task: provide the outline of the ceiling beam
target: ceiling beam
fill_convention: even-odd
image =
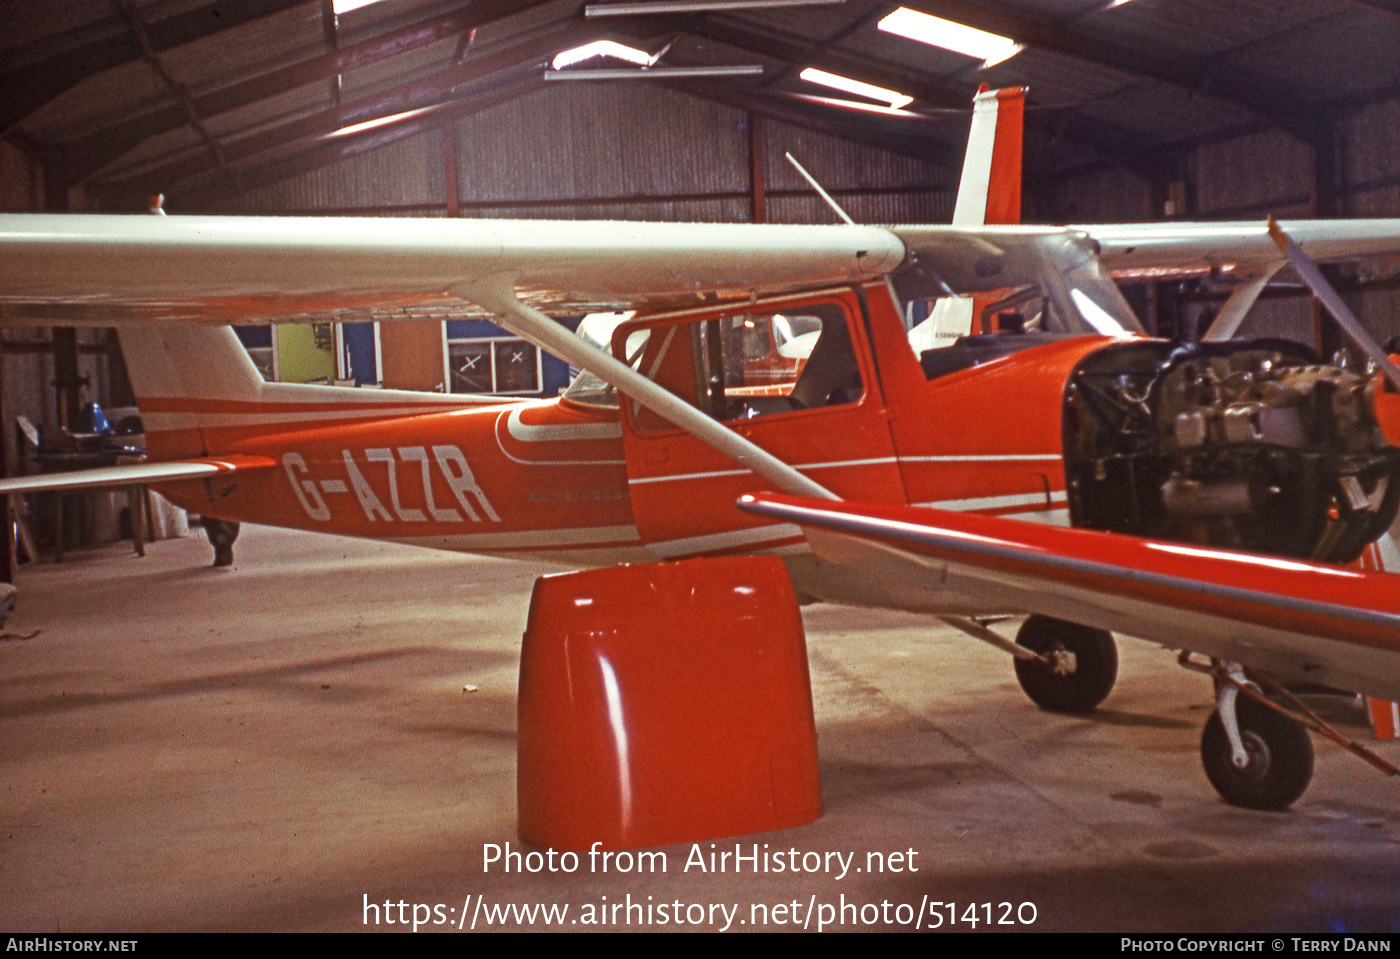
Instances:
[[[531,72],[528,76],[515,76],[505,80],[499,73],[487,87],[439,106],[424,114],[355,135],[307,143],[289,149],[273,159],[249,164],[240,170],[238,183],[225,181],[193,187],[177,196],[176,204],[182,212],[195,212],[212,207],[248,189],[272,184],[377,149],[394,142],[440,128],[444,136],[453,136],[451,125],[456,120],[493,107],[540,88],[538,77]]]
[[[862,143],[944,166],[956,173],[962,161],[963,145],[948,138],[946,125],[934,121],[902,120],[834,106],[825,106],[796,99],[785,94],[716,81],[690,81],[678,80],[665,84],[672,89],[804,129],[843,139]]]
[[[1388,3],[1377,0],[1342,0],[1347,4],[1358,9],[1377,14],[1394,18],[1400,18],[1400,6],[1395,5],[1394,0]]]
[[[226,164],[220,144],[202,122],[186,88],[175,80],[159,57],[152,44],[146,27],[133,0],[110,0],[128,23],[130,29],[139,41],[143,54],[143,58],[180,103],[182,111],[188,123],[206,143],[213,158],[221,167]],[[63,184],[64,190],[71,184]]]
[[[577,20],[564,21],[567,26],[546,29],[523,41],[486,50],[444,70],[397,85],[342,106],[324,109],[234,140],[224,139],[223,150],[229,166],[235,169],[248,161],[275,159],[279,151],[304,149],[306,141],[320,138],[351,125],[441,103],[452,96],[456,87],[480,83],[494,74],[527,65],[542,64],[560,50],[596,39],[607,33],[607,25]],[[181,182],[208,171],[217,165],[203,152],[175,157],[112,180],[93,180],[88,188],[103,200],[121,206],[156,192],[175,193]]]
[[[1062,25],[1033,19],[970,0],[904,0],[905,7],[1012,38],[1018,41],[1136,76],[1167,83],[1199,95],[1207,95],[1237,104],[1310,145],[1324,138],[1329,118],[1299,101],[1223,65],[1218,57],[1195,60],[1180,60],[1078,33]]]
[[[968,84],[930,80],[928,76],[860,55],[826,52],[820,44],[715,16],[668,20],[654,19],[649,22],[657,32],[682,30],[750,52],[778,57],[798,68],[814,66],[865,82],[900,91],[939,109],[953,109],[969,118],[974,89]],[[1085,146],[1140,177],[1171,165],[1179,150],[1171,149],[1164,158],[1152,146],[1140,147],[1141,134],[1113,123],[1065,111],[1029,112],[1026,118],[1027,128],[1049,142],[1063,141]]]
[[[204,118],[246,107],[301,86],[326,81],[333,83],[342,74],[380,62],[455,35],[467,33],[533,5],[533,0],[484,0],[445,15],[429,18],[336,50],[263,73],[192,98],[193,109]],[[62,144],[56,170],[70,186],[82,183],[146,140],[186,125],[186,113],[182,107],[172,105],[107,127],[91,135]]]
[[[804,40],[728,18],[707,15],[664,20],[657,18],[651,21],[656,27],[682,31],[749,52],[778,58],[798,68],[811,66],[901,92],[931,106],[970,111],[972,87],[952,87],[929,79],[924,75],[867,57],[827,50],[823,43]]]
[[[143,58],[144,52],[139,41],[125,28],[106,37],[0,73],[0,88],[7,92],[0,104],[0,131],[6,131],[90,75]],[[157,54],[297,6],[307,0],[240,0],[236,3],[212,2],[150,24],[147,29],[151,50]]]

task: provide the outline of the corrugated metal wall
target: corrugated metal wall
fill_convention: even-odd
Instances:
[[[1310,216],[1315,162],[1310,147],[1282,131],[1268,130],[1202,145],[1185,157],[1185,182],[1191,203],[1186,218],[1262,220],[1270,213],[1281,218]],[[1360,108],[1340,121],[1341,188],[1340,201],[1345,216],[1400,217],[1400,99]],[[1150,182],[1126,172],[1107,169],[1056,183],[1051,207],[1082,223],[1160,219],[1163,211],[1152,208]],[[1309,296],[1266,299],[1257,304],[1241,331],[1242,335],[1283,336],[1311,343],[1314,339],[1315,308]],[[1381,289],[1351,296],[1350,303],[1369,330],[1383,341],[1400,333],[1400,290]],[[1392,269],[1384,264],[1370,264],[1365,279],[1388,277]],[[1211,304],[1192,303],[1185,309],[1192,325]],[[1284,271],[1277,280],[1298,283],[1291,271]]]
[[[223,204],[223,210],[230,213],[335,210],[366,208],[441,206],[444,202],[444,187],[441,132],[434,130],[422,135],[396,141],[378,149],[263,187],[253,189]],[[432,209],[412,209],[413,215],[432,215]]]
[[[768,201],[768,221],[779,223],[833,223],[837,218],[786,159],[785,153],[791,153],[858,223],[901,223],[946,222],[951,220],[957,177],[932,160],[925,160],[864,145],[779,122],[763,121],[764,165],[768,190],[798,195],[771,196]]]
[[[1114,169],[1065,180],[1055,186],[1054,208],[1068,221],[1079,223],[1140,222],[1152,220],[1151,185],[1148,181],[1125,170]]]
[[[1400,217],[1400,100],[1391,100],[1360,109],[1343,121],[1344,173],[1352,189],[1344,198],[1346,215],[1361,217]],[[1351,298],[1350,305],[1383,343],[1394,337],[1400,337],[1400,289],[1385,289],[1366,292]],[[1378,279],[1396,275],[1396,267],[1388,264],[1370,264],[1365,267]]]
[[[1280,216],[1308,216],[1313,176],[1313,159],[1310,147],[1280,131],[1271,130],[1201,147],[1188,158],[1188,174],[1195,187],[1195,214],[1213,219],[1230,218],[1259,218],[1271,213]]]
[[[750,119],[741,111],[644,82],[558,83],[453,123],[460,209],[462,216],[499,217],[644,219],[669,221],[742,222],[751,217]],[[936,164],[762,119],[763,163],[769,191],[801,192],[801,196],[770,196],[767,207],[769,222],[832,222],[833,215],[782,157],[791,150],[856,219],[866,222],[938,222],[951,218],[953,176]],[[441,133],[436,132],[404,140],[246,194],[222,206],[231,213],[371,209],[379,213],[398,205],[419,216],[446,209]]]
[[[747,190],[746,139],[743,114],[718,105],[675,94],[645,82],[605,84],[559,83],[456,123],[459,189],[463,215],[482,216],[733,221],[748,208],[742,200],[710,199],[711,194],[741,194]],[[641,203],[641,197],[703,197]],[[587,198],[604,202],[571,204],[563,201]]]

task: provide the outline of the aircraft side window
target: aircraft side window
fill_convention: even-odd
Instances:
[[[707,370],[708,412],[719,419],[750,419],[761,416],[856,402],[864,392],[845,313],[837,304],[820,304],[789,311],[738,314],[710,322],[700,335],[722,346],[722,377],[717,376],[718,362],[711,357]],[[708,345],[703,355],[709,357],[712,352]]]
[[[824,308],[837,315],[828,317],[790,394],[790,398],[797,408],[808,408],[855,403],[863,395],[864,387],[851,338],[849,325],[839,309],[832,306]]]
[[[738,420],[857,402],[865,392],[845,311],[838,303],[806,305],[789,311],[760,311],[731,314],[654,329],[636,368],[664,388],[717,420]],[[675,428],[667,421],[634,403],[629,411],[638,430],[651,433]]]

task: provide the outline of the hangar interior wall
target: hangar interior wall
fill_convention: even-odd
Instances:
[[[649,84],[620,82],[611,84],[559,83],[450,123],[459,211],[462,216],[580,219],[637,219],[700,222],[742,222],[751,218],[754,170],[749,113]],[[774,222],[833,222],[834,216],[784,160],[790,150],[857,219],[869,222],[924,222],[950,219],[957,173],[932,160],[898,154],[759,117],[759,165],[768,197],[767,220]],[[398,212],[416,215],[440,215],[447,210],[443,134],[434,130],[219,203],[220,212]]]

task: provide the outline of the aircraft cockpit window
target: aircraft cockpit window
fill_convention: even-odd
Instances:
[[[833,303],[801,306],[790,311],[761,311],[733,314],[651,329],[651,335],[634,365],[645,375],[717,420],[732,421],[856,402],[863,396],[864,388],[844,309]],[[671,429],[670,423],[634,403],[631,408],[632,420],[644,431]]]
[[[1002,332],[1015,333],[1041,331],[1046,324],[1048,304],[1039,286],[1030,286],[991,303],[982,308],[980,315],[980,333]]]
[[[617,391],[613,386],[591,372],[578,371],[563,395],[569,401],[587,406],[610,408],[618,408]],[[611,336],[617,327],[633,317],[634,311],[612,313],[596,313],[585,316],[578,326],[577,335],[608,353],[612,353]],[[625,345],[626,353],[625,362],[636,369],[650,333],[650,330],[639,330],[630,334]]]

